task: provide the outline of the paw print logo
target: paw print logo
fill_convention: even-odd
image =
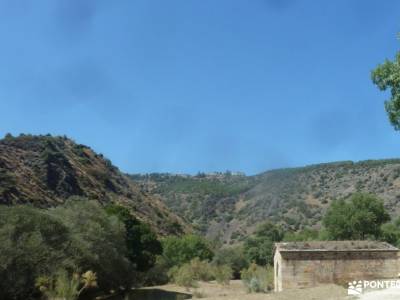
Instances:
[[[363,290],[363,288],[362,281],[353,281],[348,283],[348,295],[358,295],[362,294]]]

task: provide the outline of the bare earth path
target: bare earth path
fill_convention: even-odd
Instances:
[[[192,293],[196,299],[196,293],[201,299],[210,300],[294,300],[352,300],[396,300],[400,299],[400,288],[391,288],[380,290],[367,291],[358,296],[347,296],[347,290],[341,286],[333,285],[325,285],[313,288],[293,290],[289,290],[278,293],[273,293],[273,292],[266,294],[262,293],[250,294],[246,292],[245,288],[240,280],[234,280],[227,286],[223,286],[214,282],[199,282],[199,288],[187,290],[186,289],[173,284],[163,285],[164,286],[150,287],[167,291],[185,293]]]
[[[360,295],[358,299],[363,300],[377,300],[375,299],[384,300],[395,300],[400,299],[400,289],[398,288],[389,288],[387,289],[379,290],[368,292],[364,294]]]
[[[245,288],[240,280],[234,280],[227,286],[222,286],[214,282],[207,283],[203,282],[199,283],[199,287],[196,289],[192,289],[188,291],[181,287],[171,284],[155,287],[151,287],[168,291],[172,291],[184,293],[200,293],[201,299],[214,300],[294,300],[316,300],[320,299],[327,300],[336,300],[355,299],[357,298],[347,296],[347,290],[342,287],[335,285],[326,285],[309,289],[293,290],[284,291],[279,293],[272,293],[266,294],[262,293],[254,294],[250,294],[246,292]],[[365,300],[373,299],[372,297]],[[383,300],[385,299],[379,298],[379,300]]]

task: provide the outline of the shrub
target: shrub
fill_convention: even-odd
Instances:
[[[168,266],[165,260],[162,256],[157,256],[156,259],[154,266],[144,273],[144,284],[148,286],[152,286],[165,284],[168,283],[169,279],[168,272]]]
[[[241,277],[244,284],[247,289],[249,293],[266,292],[272,290],[273,286],[273,271],[272,267],[263,268],[259,266],[252,262],[248,269],[244,269],[241,273]]]
[[[214,269],[209,262],[205,261],[201,261],[198,257],[188,263],[184,264],[180,267],[173,267],[169,273],[175,283],[179,285],[183,286],[187,288],[192,287],[197,287],[197,281],[209,281],[214,279],[215,277],[214,273]]]
[[[232,268],[228,265],[223,265],[219,266],[214,266],[214,276],[216,281],[221,284],[225,285],[229,285],[231,278],[232,280],[233,273]]]
[[[247,239],[244,244],[244,252],[246,257],[248,261],[257,263],[259,265],[263,265],[272,264],[273,260],[273,251],[274,243],[282,240],[283,236],[283,232],[281,228],[270,222],[265,222],[256,230],[255,234]]]
[[[385,241],[395,246],[399,246],[400,244],[400,218],[395,221],[390,223],[386,223],[381,226],[382,235],[381,240]]]
[[[60,271],[52,278],[42,276],[37,279],[36,285],[42,293],[49,299],[55,299],[74,300],[78,299],[81,293],[85,290],[91,288],[97,287],[97,278],[96,274],[91,271],[88,271],[81,275],[76,273],[70,275],[65,271]]]
[[[163,256],[166,261],[170,267],[176,266],[180,266],[191,261],[196,258],[198,258],[201,260],[211,260],[213,256],[213,253],[210,246],[207,241],[203,238],[199,236],[195,235],[186,235],[182,237],[171,236],[164,239],[162,243],[163,249]]]
[[[177,285],[182,286],[188,289],[188,288],[193,287],[197,287],[197,282],[196,282],[194,273],[190,266],[190,264],[185,264],[178,268],[179,267],[172,268],[169,274],[173,276],[173,280]]]
[[[213,265],[206,261],[202,261],[198,258],[194,258],[190,263],[183,264],[180,268],[176,266],[170,269],[169,275],[177,285],[183,286],[187,288],[192,287],[197,287],[197,281],[210,281],[215,279],[218,283],[222,284],[227,285],[232,277],[232,268],[228,265],[213,266]]]
[[[190,266],[196,280],[205,281],[209,281],[214,279],[214,269],[209,262],[205,261],[201,261],[199,258],[195,258],[190,262]]]
[[[213,264],[217,266],[228,265],[232,270],[234,279],[240,279],[240,273],[242,269],[248,268],[248,262],[244,254],[242,247],[230,247],[228,248],[223,248],[218,250],[215,254],[213,260]]]

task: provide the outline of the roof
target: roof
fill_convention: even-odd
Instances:
[[[324,252],[328,251],[333,252],[340,252],[347,251],[345,252],[356,251],[399,251],[399,249],[385,242],[373,241],[310,241],[306,242],[284,242],[275,244],[276,249],[281,252]]]

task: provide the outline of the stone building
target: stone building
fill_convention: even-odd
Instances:
[[[397,278],[399,272],[398,255],[399,250],[388,243],[372,241],[327,241],[323,242],[312,241],[308,242],[284,242],[275,244],[274,267],[274,277],[275,291],[281,291],[285,289],[310,287],[325,283],[329,283],[344,284],[348,282],[356,280]]]

